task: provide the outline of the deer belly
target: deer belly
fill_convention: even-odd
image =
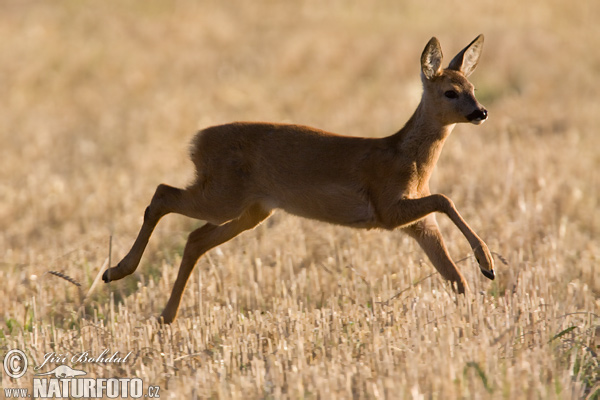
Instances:
[[[291,214],[330,223],[361,228],[373,228],[378,225],[375,210],[373,206],[367,198],[362,196],[356,191],[342,186],[328,185],[311,190],[297,191],[293,191],[277,202],[277,208],[282,209]]]

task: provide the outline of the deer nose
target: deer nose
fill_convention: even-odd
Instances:
[[[470,122],[475,123],[480,123],[486,120],[488,116],[488,113],[486,109],[483,108],[481,109],[476,110],[467,116],[467,118]]]

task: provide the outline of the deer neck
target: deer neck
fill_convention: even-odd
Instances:
[[[402,158],[407,162],[412,164],[416,169],[418,176],[419,186],[427,186],[429,179],[441,152],[445,141],[452,131],[455,125],[444,123],[435,117],[437,114],[433,107],[429,106],[422,100],[412,116],[401,130],[391,137]]]

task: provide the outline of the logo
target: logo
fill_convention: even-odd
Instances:
[[[25,353],[18,349],[14,349],[9,351],[6,355],[4,359],[4,369],[7,375],[13,379],[17,379],[23,376],[27,370],[28,361]]]
[[[88,374],[84,371],[74,369],[66,365],[60,365],[53,370],[45,373],[41,373],[35,374],[36,376],[53,375],[58,379],[71,378],[81,375],[85,375]]]
[[[4,388],[4,394],[6,398],[110,398],[159,398],[160,386],[149,386],[144,391],[144,382],[139,378],[96,378],[86,377],[87,372],[64,364],[69,361],[69,354],[45,353],[43,362],[33,369],[37,371],[48,365],[55,364],[54,368],[46,372],[34,373],[32,393],[29,388]],[[126,363],[132,352],[127,353],[123,358],[118,351],[109,356],[109,350],[105,349],[101,354],[94,356],[87,352],[78,353],[70,357],[70,362],[77,365],[92,364]],[[6,354],[3,364],[5,373],[11,378],[18,379],[24,376],[28,368],[28,361],[24,352],[14,348]]]

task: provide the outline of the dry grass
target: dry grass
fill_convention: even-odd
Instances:
[[[125,366],[83,365],[90,377],[142,377],[146,385],[161,385],[163,398],[432,398],[565,399],[599,395],[600,289],[600,226],[599,51],[599,2],[448,1],[430,2],[252,2],[68,1],[46,3],[11,0],[0,2],[0,142],[0,349],[21,348],[38,364],[46,353],[100,352],[105,348],[136,354]],[[368,232],[335,227],[278,214],[260,227],[216,249],[200,261],[185,294],[179,321],[163,329],[153,319],[167,302],[187,233],[199,223],[171,215],[161,222],[135,276],[88,291],[109,256],[109,236],[113,237],[112,263],[127,252],[139,228],[143,211],[158,183],[185,185],[193,174],[186,147],[196,128],[236,120],[292,121],[352,135],[388,135],[401,127],[419,100],[418,59],[427,40],[435,33],[449,57],[481,31],[487,35],[482,62],[472,79],[492,118],[483,127],[458,126],[447,144],[432,182],[434,189],[450,196],[491,248],[508,259],[508,266],[499,263],[496,282],[484,280],[470,257],[460,264],[473,290],[470,296],[454,298],[416,246],[399,232]],[[451,252],[457,260],[469,254],[468,244],[454,226],[439,218]],[[33,374],[15,381],[2,374],[4,388],[28,386]],[[57,271],[80,283],[80,287],[47,271]]]

